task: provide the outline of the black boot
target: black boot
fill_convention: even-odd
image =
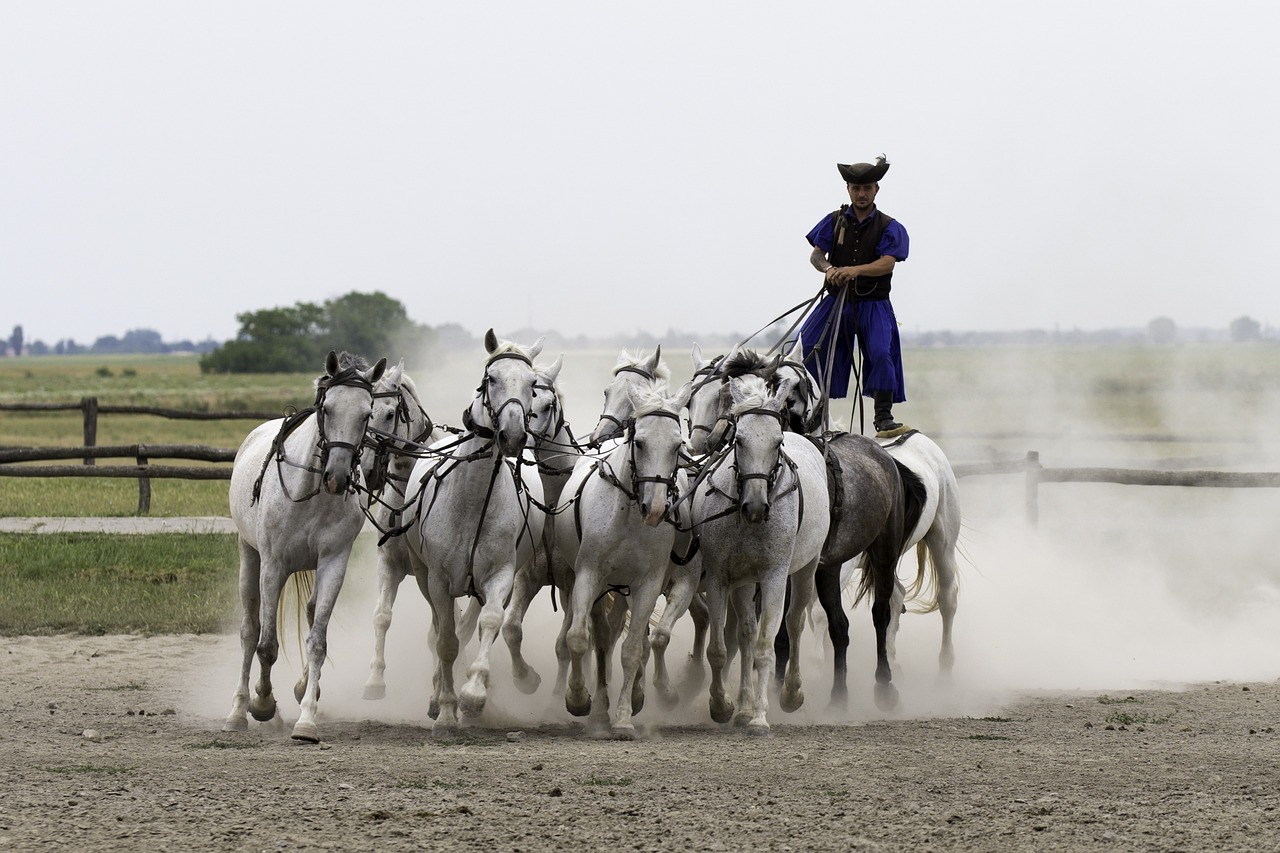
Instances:
[[[903,425],[894,421],[891,411],[893,400],[893,392],[881,391],[873,392],[874,408],[874,429],[881,434],[903,429]]]

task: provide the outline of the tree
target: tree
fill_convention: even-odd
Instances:
[[[201,358],[200,365],[203,372],[307,372],[318,368],[329,350],[345,350],[365,357],[371,362],[381,357],[398,358],[407,350],[416,352],[431,339],[433,331],[410,320],[401,302],[379,292],[369,294],[352,292],[319,305],[299,302],[295,306],[268,309],[236,315],[241,327],[236,339],[226,343]]]
[[[9,346],[12,350],[15,357],[22,355],[24,339],[23,327],[20,325],[16,325],[13,329],[12,334],[9,340]]]
[[[1258,322],[1247,316],[1243,316],[1232,321],[1229,326],[1229,337],[1234,342],[1247,342],[1260,340],[1261,334],[1261,328]]]
[[[1170,344],[1176,340],[1177,328],[1173,320],[1162,316],[1151,320],[1148,324],[1148,336],[1153,343],[1160,344]]]

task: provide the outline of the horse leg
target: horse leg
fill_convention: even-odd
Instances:
[[[750,585],[744,585],[736,588],[729,594],[733,608],[738,615],[737,642],[740,658],[740,672],[736,714],[733,720],[735,726],[744,726],[752,720],[755,701],[755,659],[757,651],[757,635],[760,630],[760,619],[756,609],[754,596],[757,588]]]
[[[591,647],[592,639],[588,622],[596,593],[596,585],[591,578],[584,577],[585,573],[579,572],[573,588],[573,607],[566,609],[566,620],[570,623],[565,634],[565,641],[569,654],[569,672],[565,694],[566,708],[571,715],[580,717],[589,715],[592,707],[592,697],[586,689],[583,668],[583,659]]]
[[[781,627],[787,596],[788,579],[784,569],[779,569],[762,578],[759,585],[761,606],[754,637],[744,640],[744,651],[751,647],[752,669],[750,676],[744,671],[744,684],[751,685],[753,694],[750,699],[750,713],[746,724],[748,733],[756,735],[766,735],[770,732],[767,720],[768,702],[768,692],[772,679],[775,657],[774,640]],[[800,633],[798,629],[791,639],[791,649],[799,651]],[[800,598],[800,590],[795,590],[796,595],[792,599],[793,607]]]
[[[555,652],[557,659],[557,678],[552,692],[554,696],[561,696],[565,693],[568,677],[570,661],[570,655],[567,638],[573,615],[572,591],[563,587],[561,591],[562,615],[561,626],[555,642]]]
[[[704,662],[706,655],[706,644],[709,626],[709,620],[705,596],[696,592],[691,599],[688,610],[694,625],[694,633],[693,646],[681,682],[680,693],[685,696],[692,696],[700,690],[706,678]]]
[[[385,641],[392,619],[392,611],[400,585],[409,572],[409,568],[404,564],[403,555],[397,553],[393,555],[392,549],[408,548],[401,538],[398,537],[380,547],[378,561],[378,596],[374,612],[374,654],[370,664],[370,674],[364,686],[363,698],[367,700],[377,700],[385,698],[386,690],[384,675],[386,666],[385,655]]]
[[[631,718],[638,709],[635,705],[635,686],[643,687],[643,664],[647,646],[648,615],[653,612],[660,589],[660,583],[654,583],[645,588],[633,588],[628,602],[632,609],[631,624],[621,648],[621,687],[612,725],[613,736],[622,739],[634,739],[637,734]]]
[[[438,710],[432,730],[433,737],[451,737],[458,732],[458,700],[454,683],[454,669],[459,649],[454,601],[443,581],[438,585],[428,582],[431,589],[430,601],[436,636],[436,669],[433,681],[433,703]]]
[[[509,564],[498,571],[484,586],[484,603],[479,614],[479,648],[476,656],[468,670],[468,680],[460,692],[460,708],[466,717],[478,717],[482,712],[486,703],[491,667],[491,652],[502,626],[505,603],[510,596],[515,570],[514,565]]]
[[[714,722],[722,724],[729,722],[734,712],[734,705],[727,699],[724,683],[724,672],[727,662],[727,651],[725,639],[725,627],[727,604],[725,590],[717,584],[708,583],[706,598],[708,609],[708,638],[707,657],[711,672],[710,699],[710,714]]]
[[[849,643],[849,621],[843,607],[840,583],[840,564],[829,566],[820,563],[814,577],[816,593],[827,620],[828,634],[832,645],[833,677],[829,706],[843,710],[847,707],[847,651]]]
[[[350,549],[349,545],[338,553],[321,559],[317,568],[312,600],[308,608],[311,625],[307,638],[306,689],[301,702],[301,714],[292,731],[292,738],[315,743],[320,740],[315,720],[320,692],[319,683],[323,664],[327,655],[327,628],[339,593],[343,585]]]
[[[668,647],[675,622],[686,612],[690,610],[691,603],[696,597],[699,576],[687,573],[674,581],[666,593],[667,603],[659,623],[652,632],[650,645],[654,656],[654,686],[664,707],[669,710],[678,704],[679,694],[670,687],[670,680],[666,665],[665,654]],[[705,639],[705,623],[703,633]],[[705,609],[703,615],[705,622]]]
[[[892,613],[892,601],[896,579],[896,568],[897,558],[896,549],[890,554],[885,553],[888,549],[880,547],[878,539],[869,550],[869,562],[873,575],[873,585],[874,599],[871,607],[873,624],[876,633],[877,653],[875,700],[877,707],[882,711],[892,711],[898,706],[898,695],[896,687],[892,683],[892,672],[888,652],[888,631]]]
[[[596,683],[593,695],[589,727],[598,732],[607,730],[609,723],[609,709],[608,678],[613,650],[618,639],[626,613],[627,601],[620,596],[605,596],[590,609],[592,643],[595,654],[595,667]]]
[[[773,646],[777,665],[775,671],[777,686],[781,689],[783,685],[787,670],[787,666],[791,656],[791,648],[789,628],[789,620],[781,622],[773,641]],[[784,612],[790,612],[792,597],[792,588],[791,579],[788,577],[785,589]]]
[[[502,635],[511,656],[513,681],[518,689],[526,695],[533,695],[540,687],[541,677],[528,663],[522,654],[523,622],[529,606],[542,585],[535,579],[536,564],[526,566],[516,572],[511,598],[502,627]]]
[[[318,586],[313,579],[310,596],[305,607],[304,614],[299,614],[299,623],[305,614],[308,633],[314,624],[318,590]],[[306,664],[306,652],[304,647],[302,651],[303,666],[298,679],[295,683],[293,691],[296,700],[300,705],[303,700],[308,683],[308,668]],[[286,588],[290,590],[290,596],[296,598],[299,590],[302,586],[301,573],[293,573],[290,578]]]
[[[939,658],[939,681],[950,682],[954,663],[954,651],[952,641],[952,629],[958,603],[958,568],[955,557],[955,543],[952,538],[939,534],[936,538],[932,529],[926,536],[929,549],[929,555],[935,574],[934,581],[939,612],[942,619],[942,637]]]
[[[249,699],[249,680],[252,662],[261,631],[260,615],[259,611],[261,560],[257,551],[240,539],[239,544],[240,561],[239,582],[239,593],[243,612],[240,633],[242,656],[242,665],[238,686],[233,698],[233,706],[222,728],[226,732],[247,730],[248,726],[246,715]]]
[[[804,696],[800,666],[800,639],[815,593],[815,563],[791,576],[789,588],[792,594],[786,605],[785,625],[790,639],[789,660],[779,697],[779,705],[782,710],[789,713],[796,711],[804,704]]]
[[[248,706],[249,712],[257,721],[266,722],[275,717],[278,709],[273,693],[271,678],[271,669],[278,658],[279,650],[277,611],[280,596],[287,577],[269,563],[264,581],[260,584],[261,594],[259,601],[259,620],[261,627],[257,641],[256,651],[259,664],[259,677]]]

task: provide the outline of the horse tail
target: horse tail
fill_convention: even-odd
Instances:
[[[906,589],[905,596],[907,601],[914,601],[919,598],[920,602],[909,608],[909,612],[922,614],[936,611],[939,605],[936,591],[938,587],[937,576],[937,566],[922,539],[916,546],[917,556],[917,574],[911,585]]]
[[[277,603],[277,638],[287,657],[287,648],[284,635],[286,616],[292,612],[295,632],[295,639],[299,654],[299,659],[305,663],[306,659],[305,645],[306,633],[310,626],[310,619],[307,613],[307,608],[313,593],[315,578],[315,570],[293,572],[289,577]],[[308,628],[304,630],[304,622]]]

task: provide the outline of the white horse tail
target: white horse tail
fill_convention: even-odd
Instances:
[[[277,605],[277,638],[282,650],[288,649],[283,635],[287,613],[291,611],[294,617],[295,639],[301,661],[306,661],[305,639],[310,627],[310,618],[306,608],[312,598],[316,574],[314,570],[296,572],[290,575],[280,596]]]
[[[922,539],[916,546],[918,570],[915,579],[905,592],[906,601],[913,602],[920,598],[918,603],[909,608],[909,612],[922,614],[936,611],[939,606],[937,597],[938,581],[936,564]]]

